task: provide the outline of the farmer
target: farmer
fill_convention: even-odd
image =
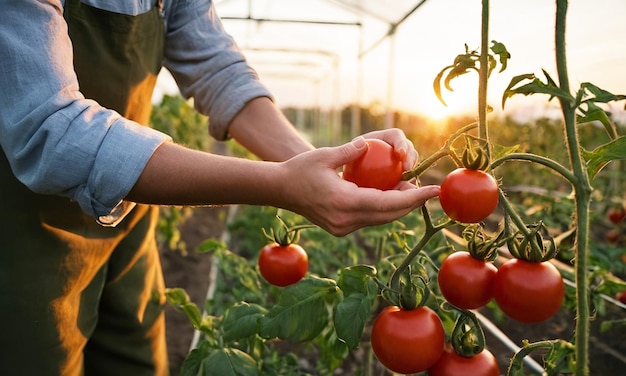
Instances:
[[[417,188],[406,182],[390,192],[362,189],[341,179],[335,169],[358,157],[366,148],[363,137],[338,147],[314,149],[280,113],[230,37],[224,31],[210,0],[65,0],[0,0],[0,216],[0,375],[165,375],[168,370],[163,325],[163,282],[154,236],[159,204],[193,205],[234,204],[270,205],[297,212],[334,235],[342,236],[362,227],[389,222],[413,210],[438,193],[438,187]],[[152,91],[162,64],[172,73],[185,97],[192,98],[198,111],[210,117],[210,133],[219,140],[234,139],[265,161],[238,159],[191,150],[172,142],[169,137],[148,127]],[[387,130],[364,135],[388,142],[405,155],[404,168],[410,168],[418,155],[400,130]]]

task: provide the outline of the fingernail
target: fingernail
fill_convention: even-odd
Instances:
[[[361,148],[365,146],[366,142],[364,138],[365,137],[359,136],[352,140],[353,145],[358,148]]]

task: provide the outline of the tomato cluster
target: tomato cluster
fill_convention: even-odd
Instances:
[[[450,303],[459,308],[466,309],[474,309],[484,306],[493,298],[502,311],[510,317],[518,321],[526,323],[534,323],[543,321],[554,315],[560,309],[564,296],[565,289],[563,280],[560,273],[551,262],[532,262],[514,258],[506,262],[496,269],[493,264],[476,259],[467,252],[456,252],[446,258],[442,264],[438,276],[438,283],[442,294]]]
[[[366,141],[368,148],[358,159],[346,164],[343,168],[343,178],[348,181],[355,183],[358,187],[375,188],[381,190],[389,190],[394,188],[401,180],[403,171],[402,160],[395,151],[391,145],[379,139],[369,139]]]

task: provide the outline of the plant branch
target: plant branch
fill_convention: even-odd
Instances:
[[[488,131],[486,115],[487,113],[487,91],[489,71],[489,6],[489,0],[483,0],[482,2],[481,43],[479,71],[478,104],[478,125],[479,137],[485,140],[488,140]],[[491,155],[490,150],[486,150],[489,157]]]
[[[505,155],[492,162],[491,167],[494,169],[505,162],[511,160],[523,160],[537,163],[549,168],[553,170],[559,174],[573,185],[577,185],[578,179],[572,172],[562,165],[555,161],[549,158],[534,154],[528,153],[511,153],[506,155]]]
[[[580,150],[580,144],[576,122],[576,108],[569,102],[559,97],[565,125],[565,136],[572,170],[577,179],[575,186],[576,218],[577,222],[575,267],[576,271],[576,311],[577,315],[575,331],[576,376],[585,376],[589,374],[589,329],[590,313],[589,282],[587,275],[589,252],[588,248],[589,242],[589,213],[592,188],[589,181],[589,177]],[[557,0],[555,35],[555,47],[557,68],[561,90],[568,93],[570,92],[566,58],[566,18],[568,6],[568,0]]]

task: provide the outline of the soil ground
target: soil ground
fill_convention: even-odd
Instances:
[[[201,307],[205,301],[208,288],[211,260],[209,255],[192,252],[203,240],[210,238],[219,238],[223,232],[227,208],[199,208],[194,210],[193,214],[180,228],[182,240],[186,243],[188,251],[185,255],[162,246],[161,255],[166,286],[184,288],[192,300]],[[609,304],[606,316],[592,322],[591,354],[591,376],[626,375],[626,332],[622,329],[604,333],[599,328],[601,322],[607,319],[624,319],[626,312],[622,309]],[[481,312],[496,323],[498,327],[519,347],[525,338],[532,342],[543,339],[563,338],[567,340],[573,337],[573,326],[575,318],[568,312],[564,310],[552,319],[540,324],[526,325],[510,320],[498,320],[489,309],[485,309]],[[168,349],[172,376],[179,375],[181,364],[189,351],[193,336],[193,329],[184,315],[175,311],[168,304],[166,312]],[[508,363],[513,352],[485,329],[488,347],[496,356],[501,368],[501,373],[505,374]],[[363,364],[363,349],[350,356],[345,363]],[[352,374],[350,364],[345,364],[342,374],[348,375]],[[383,369],[375,371],[377,375],[383,375]],[[540,356],[537,357],[541,365]]]

